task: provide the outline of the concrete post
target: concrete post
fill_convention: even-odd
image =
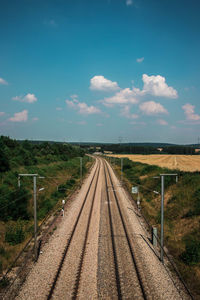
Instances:
[[[154,247],[157,247],[157,227],[153,226],[152,229],[152,243]]]

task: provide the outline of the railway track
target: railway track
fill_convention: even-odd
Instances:
[[[92,299],[135,299],[156,300],[165,299],[176,300],[181,298],[177,294],[169,292],[168,278],[165,285],[158,277],[151,278],[151,262],[148,266],[143,263],[145,254],[141,254],[141,245],[146,246],[136,221],[133,228],[132,218],[128,215],[127,208],[128,203],[126,197],[123,199],[124,193],[109,164],[103,159],[97,158],[95,166],[87,182],[83,187],[73,207],[74,210],[63,221],[67,228],[62,226],[50,244],[57,251],[54,257],[50,246],[43,259],[42,255],[36,268],[40,273],[34,272],[28,281],[27,285],[17,299],[21,300],[34,299],[38,298],[42,300],[48,299]],[[35,291],[39,284],[41,278],[41,290]],[[158,288],[157,280],[164,288]],[[55,239],[60,242],[59,246],[55,245]],[[168,294],[166,297],[163,293],[164,289]],[[147,255],[151,256],[153,252],[148,252]],[[151,260],[155,260],[154,255]],[[51,274],[47,274],[50,269]],[[39,277],[44,274],[43,278]]]
[[[86,251],[87,242],[89,233],[95,198],[99,176],[101,162],[97,158],[97,166],[86,194],[72,231],[70,235],[63,254],[57,271],[49,292],[46,299],[75,299],[77,298],[81,276],[82,269],[84,258]],[[73,255],[73,273],[69,274],[71,278],[70,284],[66,285],[65,280],[66,269],[70,260]],[[81,243],[77,243],[76,238],[80,239],[80,235],[82,239]],[[74,259],[73,253],[76,253],[76,258]],[[93,201],[89,201],[90,198]]]
[[[124,217],[123,216],[123,211],[120,205],[120,202],[117,195],[117,187],[114,185],[108,164],[104,161],[104,173],[105,187],[103,197],[104,197],[103,202],[106,203],[105,212],[104,212],[107,216],[107,234],[105,234],[105,243],[109,243],[106,237],[110,236],[111,242],[111,248],[107,251],[112,251],[112,264],[107,274],[103,274],[103,277],[108,276],[107,280],[109,282],[111,277],[113,289],[109,291],[109,283],[106,291],[105,285],[99,284],[101,298],[108,297],[119,299],[152,299],[143,273],[141,264],[138,261],[135,254],[133,236],[129,233],[128,226]],[[107,259],[109,253],[102,253],[106,257],[102,259]],[[112,274],[115,276],[110,276]],[[109,223],[109,230],[108,228]]]

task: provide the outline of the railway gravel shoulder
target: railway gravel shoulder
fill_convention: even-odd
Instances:
[[[114,181],[114,185],[117,189],[117,193],[120,199],[120,204],[126,223],[129,228],[129,232],[131,232],[132,236],[132,243],[134,243],[133,247],[137,256],[137,259],[140,265],[142,262],[143,274],[144,274],[153,299],[164,300],[168,300],[188,299],[187,295],[180,295],[175,286],[172,280],[172,278],[169,274],[166,269],[155,254],[155,251],[153,251],[153,247],[149,241],[148,236],[146,232],[141,224],[138,220],[136,213],[134,212],[134,208],[131,202],[128,198],[126,193],[123,187],[121,186],[119,181],[114,174],[113,170],[110,168],[111,173]]]

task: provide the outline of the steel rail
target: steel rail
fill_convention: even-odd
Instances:
[[[110,172],[108,167],[108,163],[106,162],[103,163],[106,165],[107,172],[109,177],[113,192],[114,196],[117,206],[120,217],[123,227],[126,238],[130,252],[135,269],[140,286],[143,296],[144,299],[146,300],[148,299],[148,295],[147,297],[145,290],[143,286],[143,281],[136,262],[135,257],[134,251],[133,251],[130,238],[128,232],[127,227],[125,223],[124,217],[123,217],[121,209],[117,195],[114,189],[114,187]]]
[[[109,221],[110,225],[111,236],[112,244],[112,248],[114,261],[115,275],[117,291],[118,295],[118,299],[122,299],[121,285],[120,280],[119,272],[118,267],[117,253],[116,249],[116,245],[114,237],[113,223],[113,219],[111,209],[109,196],[108,191],[108,183],[107,179],[105,165],[105,161],[103,165],[104,167],[104,173],[105,179],[106,191],[108,206]]]
[[[96,168],[93,176],[86,194],[85,196],[81,207],[72,231],[67,243],[65,247],[65,249],[63,253],[62,258],[58,267],[55,277],[51,286],[51,288],[47,297],[47,300],[49,300],[51,299],[56,286],[63,264],[69,248],[73,237],[74,235],[78,224],[83,211],[83,209],[87,200],[89,192],[91,189],[92,184],[97,173],[97,169],[98,171],[100,167],[100,163],[98,159],[97,160],[97,166]]]
[[[89,234],[89,229],[90,227],[93,210],[96,193],[98,180],[99,178],[100,168],[99,168],[95,185],[95,189],[92,197],[92,201],[88,218],[87,226],[86,228],[84,241],[83,246],[81,252],[80,260],[79,263],[77,271],[76,279],[75,284],[73,288],[73,294],[72,299],[74,300],[77,298],[79,285],[81,277],[81,273],[84,259],[86,251],[86,247]]]

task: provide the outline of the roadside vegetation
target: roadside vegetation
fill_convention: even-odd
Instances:
[[[43,178],[37,178],[37,199],[38,223],[40,224],[47,215],[61,208],[62,199],[67,199],[67,197],[72,191],[76,187],[80,184],[80,157],[82,157],[83,166],[82,167],[82,175],[84,176],[92,163],[89,157],[85,156],[85,151],[79,147],[61,143],[50,143],[46,142],[34,144],[28,141],[19,142],[8,137],[0,136],[0,275],[9,267],[19,252],[33,233],[33,177],[21,177],[20,182],[20,189],[18,186],[18,173],[33,174],[37,174]],[[41,192],[38,190],[44,188]]]
[[[173,170],[173,173],[178,173],[178,183],[176,183],[175,177],[165,176],[165,215],[164,219],[165,243],[169,252],[173,257],[176,264],[183,278],[192,292],[196,299],[200,299],[200,213],[200,177],[199,172],[184,172],[177,170]],[[153,191],[161,192],[161,188],[160,179],[152,178],[163,173],[172,173],[172,171],[158,166],[143,164],[138,162],[134,162],[124,157],[123,162],[123,168],[124,182],[130,192],[132,186],[138,186],[141,200],[141,205],[142,213],[150,224],[156,226],[160,233],[160,196]],[[120,177],[121,171],[121,160],[116,158],[109,158],[114,168]],[[132,194],[133,199],[136,201],[137,195]]]

